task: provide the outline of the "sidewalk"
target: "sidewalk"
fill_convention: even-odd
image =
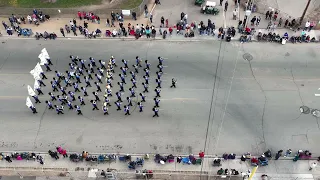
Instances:
[[[72,162],[68,159],[64,159],[61,155],[59,160],[55,160],[48,155],[43,155],[45,164],[41,166],[38,162],[21,160],[21,161],[14,160],[11,164],[4,160],[0,162],[0,175],[3,176],[60,176],[62,172],[65,176],[80,177],[88,176],[87,175],[90,168],[105,170],[108,168],[115,169],[117,174],[122,177],[130,177],[135,176],[135,170],[129,170],[127,163],[118,161],[110,163],[79,162],[77,163]],[[188,179],[193,180],[198,179],[200,174],[212,176],[216,176],[218,169],[222,168],[235,169],[240,172],[244,172],[250,170],[253,168],[248,162],[241,164],[239,159],[233,160],[222,161],[222,167],[213,167],[212,165],[213,157],[205,157],[202,165],[187,165],[176,163],[168,163],[164,165],[156,164],[153,160],[153,156],[150,155],[150,159],[145,161],[144,166],[136,168],[140,170],[146,169],[154,171],[154,178],[167,178],[175,179],[176,176],[182,179]],[[307,160],[300,160],[294,163],[291,158],[286,159],[282,158],[281,160],[270,160],[268,166],[263,166],[258,168],[255,177],[252,179],[260,179],[261,174],[266,174],[274,180],[275,179],[283,180],[290,179],[314,179],[320,177],[320,168],[309,171],[309,166],[314,160],[309,161]],[[135,159],[142,156],[132,156],[132,160],[136,160]]]

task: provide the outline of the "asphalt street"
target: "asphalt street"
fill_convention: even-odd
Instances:
[[[255,154],[261,153],[268,148],[274,150],[290,148],[294,150],[301,149],[308,149],[315,153],[320,152],[318,119],[309,114],[300,114],[299,107],[303,105],[313,108],[319,107],[319,102],[315,96],[319,87],[318,69],[320,65],[318,46],[313,44],[294,45],[290,44],[283,46],[276,44],[264,43],[260,44],[256,43],[238,45],[222,42],[172,42],[150,41],[106,41],[64,40],[54,41],[10,40],[0,44],[0,96],[1,125],[0,130],[0,151],[15,150],[46,151],[60,145],[71,151],[138,153],[170,153],[181,154],[196,153],[205,148],[207,154],[221,154],[225,152],[241,153],[250,151]],[[53,68],[62,72],[68,69],[69,55],[76,55],[87,59],[91,56],[97,59],[107,60],[111,55],[115,56],[119,65],[121,58],[129,60],[129,68],[134,62],[137,55],[151,62],[151,90],[155,88],[155,75],[158,55],[165,58],[159,118],[152,118],[152,112],[154,92],[148,93],[143,114],[139,112],[136,106],[131,107],[131,116],[125,116],[123,111],[117,111],[115,106],[110,107],[110,116],[104,116],[102,110],[93,112],[89,102],[93,97],[86,98],[87,105],[82,108],[84,116],[77,116],[76,112],[65,110],[65,115],[57,115],[55,111],[48,110],[43,102],[49,98],[47,94],[52,89],[47,86],[43,90],[46,96],[40,96],[41,104],[36,106],[39,113],[34,116],[25,105],[28,84],[33,87],[34,81],[29,72],[39,60],[38,55],[42,48],[46,48],[54,64]],[[169,88],[172,76],[178,79],[177,89]],[[141,91],[142,72],[139,72],[137,93]],[[249,54],[246,59],[252,57],[251,62],[243,58],[245,52]],[[115,84],[112,92],[116,92],[119,88]],[[48,73],[49,79],[53,77],[54,73]],[[122,97],[130,95],[127,90]],[[120,79],[116,76],[113,85]],[[89,88],[89,93],[96,88]],[[43,81],[49,85],[49,80]]]

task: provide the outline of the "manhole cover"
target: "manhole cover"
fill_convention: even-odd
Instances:
[[[300,112],[305,114],[309,114],[310,112],[310,108],[309,108],[306,106],[301,106],[300,108]]]
[[[320,111],[316,109],[315,109],[313,110],[312,111],[312,115],[318,118],[320,118]]]
[[[253,60],[253,56],[251,54],[247,53],[246,52],[243,56],[244,59],[248,61],[249,61]]]

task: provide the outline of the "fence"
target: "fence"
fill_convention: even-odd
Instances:
[[[52,17],[61,17],[72,18],[76,17],[78,11],[89,11],[84,7],[81,7],[77,8],[40,8],[40,9],[44,14],[48,14]],[[14,14],[18,16],[24,16],[31,15],[33,11],[34,8],[25,8],[5,7],[0,7],[0,16],[4,16],[7,17],[12,14]],[[98,15],[102,18],[110,17],[111,12],[120,13],[122,9],[110,8],[98,8],[92,11]],[[144,11],[144,7],[147,3],[148,5],[149,0],[143,0],[141,4],[137,7],[130,9],[130,12],[136,12],[137,16],[140,16]]]

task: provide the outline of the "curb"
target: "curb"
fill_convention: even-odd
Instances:
[[[117,156],[121,156],[128,155],[128,154],[132,156],[140,156],[142,157],[146,154],[138,154],[126,153],[108,152],[93,152],[95,153],[90,153],[90,155],[103,155],[101,154],[107,155],[114,154]],[[1,151],[1,153],[6,154],[17,153],[30,152],[34,152],[35,154],[46,155],[50,156],[49,155],[47,152],[45,152],[27,151]],[[203,157],[207,159],[222,158],[223,160],[222,155],[206,155]],[[295,158],[292,156],[288,157],[281,157],[277,160],[281,160],[286,161],[291,160],[291,161]],[[180,156],[185,157],[189,156],[189,154],[174,154],[172,155],[176,157]],[[300,159],[299,161],[303,160],[306,161],[304,160],[310,161],[308,160],[314,161],[312,160],[317,160],[317,157],[312,157],[309,159]],[[234,160],[240,160],[241,156],[236,156],[236,158],[234,159],[227,159],[231,161]],[[69,151],[68,154],[79,154],[79,152]],[[150,158],[156,155],[156,153],[148,153],[150,157]],[[278,161],[274,159],[270,159],[268,160],[276,161]],[[170,154],[160,154],[164,156]],[[251,156],[253,157],[257,157],[259,156],[253,155]],[[199,155],[195,154],[193,155],[197,156]]]

